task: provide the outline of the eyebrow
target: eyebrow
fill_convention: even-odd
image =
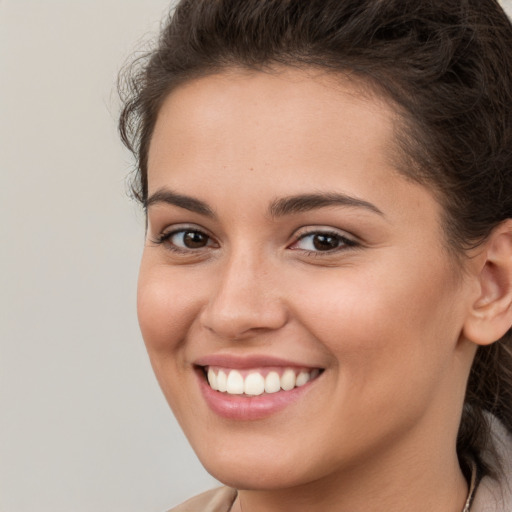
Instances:
[[[385,218],[384,213],[377,207],[373,204],[363,200],[340,193],[316,193],[312,194],[307,194],[291,196],[277,199],[270,204],[269,212],[272,217],[277,217],[310,211],[315,209],[332,206],[338,206],[362,208],[377,214]]]
[[[280,217],[310,211],[316,209],[332,206],[340,206],[356,208],[362,208],[379,215],[385,217],[384,213],[377,207],[371,203],[358,198],[339,193],[314,193],[312,194],[302,194],[280,198],[272,201],[269,207],[269,212],[272,217]],[[203,201],[192,197],[174,192],[166,188],[162,188],[153,193],[144,203],[144,207],[147,211],[148,207],[152,205],[161,203],[173,205],[208,217],[214,218],[216,213]]]
[[[185,195],[179,194],[165,188],[166,189],[160,189],[147,198],[144,204],[144,208],[147,212],[148,207],[152,205],[161,203],[173,205],[208,217],[215,217],[213,210],[204,202],[198,199]]]

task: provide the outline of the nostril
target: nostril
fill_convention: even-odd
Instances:
[[[255,261],[255,256],[246,252],[239,254],[233,252],[226,266],[219,270],[210,295],[204,305],[199,317],[202,326],[224,339],[241,340],[258,333],[279,328],[287,322],[287,313],[275,284],[276,280],[271,280],[268,269],[263,268],[261,261]]]

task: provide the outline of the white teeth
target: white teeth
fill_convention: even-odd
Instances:
[[[210,387],[214,390],[218,390],[217,377],[212,369],[210,368],[208,371],[207,376]]]
[[[244,394],[244,379],[239,372],[235,370],[231,370],[227,379],[227,388],[226,390],[228,394]]]
[[[303,372],[300,372],[296,379],[296,386],[299,387],[304,385],[310,380],[310,376],[308,372],[307,372],[301,371]]]
[[[211,388],[216,391],[223,392],[234,395],[239,395],[243,394],[251,396],[257,396],[267,392],[269,394],[278,392],[282,390],[287,391],[303,386],[320,374],[320,370],[316,369],[310,372],[303,370],[296,374],[297,370],[290,368],[284,369],[281,377],[277,371],[270,371],[265,377],[258,371],[253,371],[249,373],[244,377],[240,371],[234,370],[215,370],[212,368],[208,368],[207,373],[207,380]]]
[[[244,393],[248,395],[255,395],[253,396],[261,395],[265,390],[265,380],[261,374],[257,373],[251,373],[245,378],[244,389]]]
[[[281,387],[280,382],[280,378],[278,373],[274,371],[272,371],[266,376],[265,381],[265,392],[268,393],[274,393],[280,391]]]
[[[290,390],[294,388],[296,383],[296,376],[294,371],[290,369],[286,369],[280,379],[281,383],[281,388],[286,391]]]
[[[218,391],[222,392],[226,392],[227,390],[227,377],[225,372],[221,370],[220,370],[217,376],[217,387]]]

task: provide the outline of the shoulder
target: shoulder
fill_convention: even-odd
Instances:
[[[512,434],[496,419],[492,418],[491,422],[492,428],[492,434],[495,440],[500,457],[503,470],[500,476],[496,479],[488,477],[484,477],[479,485],[471,508],[471,512],[505,512],[512,511]]]
[[[209,490],[188,500],[180,505],[169,510],[168,512],[229,512],[232,506],[237,494],[236,490],[228,487],[220,487],[220,488]]]

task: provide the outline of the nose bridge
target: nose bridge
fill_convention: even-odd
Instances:
[[[274,279],[274,271],[272,261],[262,253],[247,247],[232,250],[222,263],[216,281],[216,287],[202,312],[202,324],[210,330],[216,333],[219,337],[233,339],[241,338],[257,331],[277,329],[286,322],[286,311],[278,293],[278,288]]]

